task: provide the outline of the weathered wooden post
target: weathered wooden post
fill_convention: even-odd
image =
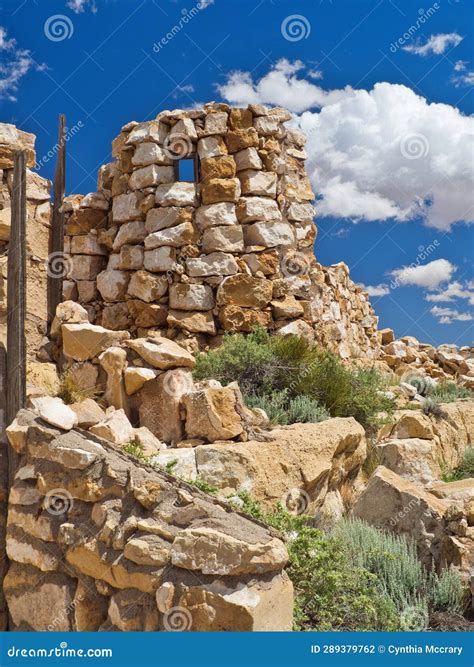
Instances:
[[[53,320],[57,307],[62,300],[65,261],[64,256],[64,215],[62,207],[65,191],[65,165],[66,149],[65,126],[65,114],[60,114],[59,118],[58,141],[58,150],[54,182],[54,193],[49,251],[48,268],[48,330]]]

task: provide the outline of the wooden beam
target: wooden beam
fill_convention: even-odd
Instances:
[[[7,302],[7,356],[6,389],[6,424],[9,425],[14,419],[18,410],[24,407],[26,403],[26,339],[25,330],[26,308],[26,222],[27,218],[26,195],[26,152],[20,151],[15,155],[11,201],[11,234],[8,249]]]
[[[54,192],[49,248],[48,269],[48,330],[55,316],[57,306],[62,302],[63,283],[66,264],[64,256],[64,215],[62,208],[65,193],[66,161],[65,115],[60,113],[58,132],[58,152],[53,186]]]

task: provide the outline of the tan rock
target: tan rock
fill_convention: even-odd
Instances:
[[[65,225],[65,233],[68,235],[84,235],[89,233],[93,230],[100,230],[105,228],[107,224],[107,216],[104,211],[91,208],[74,210]]]
[[[213,157],[205,159],[201,161],[201,181],[208,181],[215,178],[222,179],[234,178],[236,173],[236,166],[234,158],[231,156],[222,156],[218,157]]]
[[[229,132],[225,135],[225,140],[229,153],[235,153],[247,148],[258,146],[258,136],[257,131],[252,127],[242,129],[236,129]]]
[[[129,188],[132,190],[138,190],[165,183],[171,183],[174,179],[174,170],[173,166],[159,166],[155,164],[150,164],[148,165],[133,171],[129,181]]]
[[[202,202],[204,205],[208,205],[220,202],[237,202],[240,196],[241,188],[239,179],[235,178],[212,178],[204,183],[201,190]]]
[[[107,348],[98,358],[100,364],[106,373],[107,377],[104,399],[108,406],[114,406],[117,410],[122,409],[127,413],[128,411],[128,405],[123,378],[123,373],[127,365],[127,355],[125,349],[116,346]]]
[[[271,322],[271,314],[270,312],[241,307],[233,305],[227,305],[220,308],[219,313],[219,319],[223,328],[227,331],[239,331],[250,332],[258,327],[268,327]]]
[[[198,144],[198,154],[200,159],[203,160],[207,158],[220,156],[227,154],[227,148],[222,138],[218,136],[210,136],[199,139]]]
[[[235,205],[231,202],[221,202],[204,206],[200,206],[196,211],[195,221],[200,230],[205,230],[211,227],[231,225],[237,225],[237,218],[235,212]]]
[[[124,271],[114,270],[104,270],[97,277],[97,288],[105,302],[110,302],[123,301],[127,292],[127,288],[129,283],[130,277],[128,273]]]
[[[262,169],[262,162],[259,156],[256,148],[250,147],[237,152],[234,156],[238,172],[249,169]]]
[[[156,379],[146,383],[140,393],[140,404],[139,408],[140,424],[147,427],[154,435],[162,441],[169,443],[174,443],[182,439],[184,433],[183,428],[184,423],[181,417],[181,405],[182,397],[193,389],[193,381],[191,372],[186,369],[178,368],[159,375]]]
[[[107,348],[117,344],[129,338],[130,334],[124,331],[111,331],[99,326],[90,324],[85,322],[76,324],[65,324],[61,327],[63,342],[63,349],[64,355],[77,361],[84,361],[94,358]]]
[[[144,251],[142,247],[137,245],[123,245],[120,250],[120,258],[118,266],[119,270],[132,270],[134,271],[143,269],[144,259]]]
[[[176,270],[177,265],[176,262],[176,251],[174,247],[166,246],[163,246],[152,249],[154,250],[146,250],[144,254],[144,267],[147,271],[156,272],[167,272]]]
[[[143,358],[145,361],[154,367],[163,370],[178,367],[193,367],[195,364],[195,359],[190,353],[180,346],[172,341],[164,338],[147,339],[143,338],[127,341],[127,345]]]
[[[157,374],[153,369],[136,367],[127,367],[124,372],[124,376],[125,388],[127,395],[133,395],[142,388],[145,383],[155,378]]]
[[[104,420],[90,428],[90,432],[97,436],[114,443],[115,444],[122,445],[126,444],[132,440],[134,436],[134,430],[127,417],[124,410],[120,409],[108,414]]]
[[[277,222],[282,220],[281,212],[276,202],[268,197],[255,197],[243,197],[239,200],[236,211],[239,222],[244,223],[260,221],[265,222],[273,221]]]
[[[132,275],[128,287],[128,296],[137,298],[149,303],[157,300],[167,292],[168,288],[168,282],[165,276],[157,276],[146,271],[138,271]]]
[[[159,440],[146,426],[142,426],[134,429],[134,439],[142,451],[143,455],[149,457],[157,454],[161,450],[166,449],[166,445]]]
[[[150,303],[146,303],[140,300],[130,300],[127,302],[129,311],[133,321],[137,327],[154,327],[163,324],[166,320],[168,310],[167,306]]]
[[[210,310],[215,306],[212,288],[206,285],[178,283],[170,286],[169,293],[169,306],[171,309],[184,310],[201,310],[205,311]]]
[[[74,403],[69,406],[71,410],[73,410],[77,416],[77,424],[80,428],[87,429],[104,420],[105,418],[105,411],[99,406],[97,402],[90,398],[83,399],[85,400]]]
[[[242,420],[236,409],[236,397],[232,389],[226,388],[206,388],[194,390],[183,397],[183,403],[186,413],[186,422],[185,429],[188,437],[203,438],[210,442],[234,438],[243,432]]]
[[[275,198],[277,193],[277,175],[272,172],[247,170],[239,173],[239,178],[241,183],[242,195],[248,195],[263,196]]]
[[[282,222],[258,222],[253,224],[244,226],[244,240],[246,245],[252,246],[254,245],[269,248],[279,246],[291,246],[295,244],[295,235],[290,225]]]
[[[147,231],[145,228],[145,223],[142,221],[133,221],[121,225],[113,242],[113,251],[119,251],[123,245],[133,245],[139,243],[144,240],[147,235]]]
[[[240,253],[244,251],[244,238],[241,226],[218,226],[205,229],[202,238],[202,251],[205,253],[210,253],[218,251],[236,253]]]
[[[163,246],[182,247],[182,246],[194,243],[198,240],[198,234],[191,222],[184,222],[184,223],[165,229],[153,233],[148,235],[145,240],[145,249],[151,249]]]
[[[140,208],[140,198],[139,193],[135,192],[126,194],[121,194],[113,198],[112,215],[113,221],[116,223],[127,222],[133,220],[139,220],[143,217]]]
[[[204,574],[217,575],[222,576],[269,572],[279,569],[284,566],[288,559],[288,555],[283,542],[276,538],[270,538],[265,544],[257,543],[250,543],[226,534],[212,528],[202,527],[185,529],[175,539],[172,546],[171,559],[172,564],[178,567],[200,571]]]
[[[193,333],[201,333],[215,335],[216,333],[216,327],[212,311],[204,312],[196,312],[173,310],[168,310],[167,323],[169,327],[181,329]]]
[[[63,430],[71,430],[78,422],[77,416],[71,408],[64,404],[60,398],[48,396],[42,396],[31,400],[33,408],[44,421]]]
[[[271,302],[272,311],[274,319],[295,318],[299,318],[304,315],[304,309],[300,302],[290,295],[288,295],[280,300]]]
[[[226,304],[252,308],[263,308],[268,305],[272,297],[272,282],[264,278],[259,278],[242,274],[226,277],[221,283],[217,292],[217,301],[218,305],[224,305]]]
[[[191,222],[193,209],[189,207],[171,207],[159,208],[153,208],[148,211],[146,218],[146,229],[148,233],[152,233],[187,222]]]
[[[129,560],[140,565],[152,565],[158,567],[166,565],[170,558],[170,545],[156,535],[145,535],[142,537],[136,537],[129,540],[126,544],[124,550],[124,556]]]

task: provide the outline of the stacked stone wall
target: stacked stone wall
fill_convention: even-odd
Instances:
[[[299,333],[317,340],[344,357],[374,357],[378,352],[377,321],[366,295],[350,280],[347,267],[341,264],[326,268],[317,263],[313,248],[316,235],[312,190],[305,168],[305,135],[285,125],[292,117],[285,109],[251,105],[243,110],[223,104],[209,103],[199,110],[162,112],[154,121],[127,124],[112,144],[115,161],[100,168],[97,192],[84,196],[71,196],[65,203],[69,271],[65,286],[65,298],[76,300],[87,308],[92,321],[110,329],[127,329],[140,336],[150,329],[158,329],[168,336],[200,348],[216,344],[226,331],[249,331],[259,325],[274,331]],[[193,158],[195,182],[179,181],[183,158]]]

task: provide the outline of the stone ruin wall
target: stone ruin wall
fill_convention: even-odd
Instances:
[[[112,144],[115,161],[100,168],[97,193],[69,196],[65,202],[66,224],[67,279],[63,296],[85,305],[91,321],[112,330],[129,330],[135,335],[143,335],[148,329],[159,329],[165,335],[195,349],[216,345],[227,330],[248,332],[258,324],[269,329],[300,333],[316,340],[344,357],[374,357],[378,355],[377,320],[365,293],[350,280],[346,264],[323,267],[315,260],[313,247],[316,235],[312,202],[314,197],[305,168],[305,135],[284,125],[292,117],[285,109],[250,105],[247,109],[232,108],[225,104],[209,103],[200,110],[161,112],[156,119],[145,123],[129,122]],[[176,155],[197,155],[197,183],[178,181]]]
[[[275,532],[193,487],[168,475],[133,461],[112,444],[82,430],[65,430],[49,425],[29,410],[21,410],[8,432],[10,444],[21,456],[10,495],[6,541],[10,567],[3,583],[10,615],[10,629],[20,631],[144,631],[175,630],[210,631],[225,630],[241,631],[292,630],[293,587],[284,569],[288,556],[286,548]]]
[[[0,123],[0,341],[6,346],[7,296],[7,265],[11,223],[11,198],[13,179],[14,152],[18,150],[25,150],[27,157],[26,188],[27,210],[27,273],[28,279],[26,301],[26,337],[29,357],[34,357],[40,346],[46,333],[47,311],[47,260],[49,252],[49,233],[51,208],[50,201],[51,182],[30,170],[36,164],[35,143],[35,135],[19,130],[13,125]]]

